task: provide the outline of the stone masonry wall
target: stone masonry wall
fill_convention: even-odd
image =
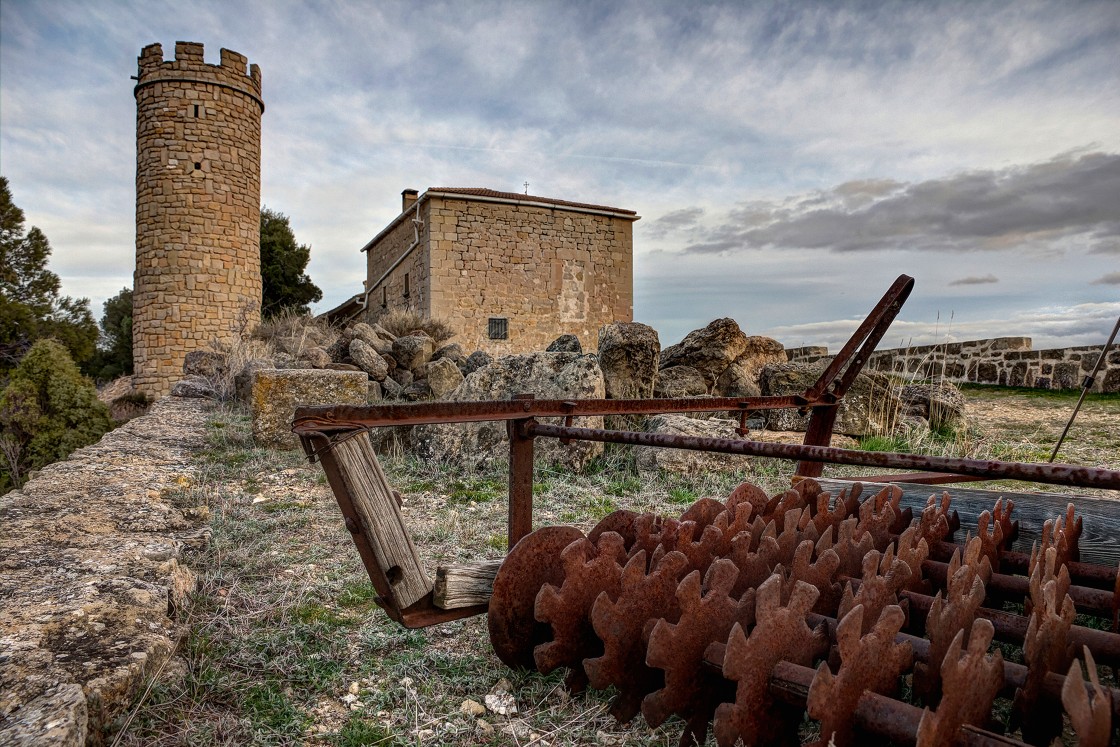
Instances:
[[[66,460],[47,466],[21,489],[0,497],[0,744],[13,747],[105,744],[107,726],[128,708],[146,679],[173,653],[181,628],[177,616],[196,580],[182,562],[185,549],[206,544],[205,509],[185,505],[182,496],[193,480],[192,453],[205,447],[207,412],[213,405],[206,400],[169,397],[158,401],[150,412],[106,434],[97,444],[78,450]]]
[[[1054,389],[1078,389],[1087,375],[1091,373],[1103,349],[1103,345],[1040,350],[1033,350],[1030,338],[1010,337],[874,351],[868,362],[867,369],[892,373],[910,379],[941,379],[956,383],[971,383]],[[1108,354],[1091,391],[1109,393],[1120,392],[1120,349],[1114,347]],[[790,360],[810,362],[829,358],[822,348],[787,349]]]
[[[157,396],[165,394],[181,374],[184,355],[215,340],[224,340],[259,321],[262,288],[259,254],[261,121],[262,110],[260,69],[253,64],[247,73],[245,56],[222,48],[220,65],[205,64],[202,45],[177,41],[174,61],[164,61],[161,44],[148,45],[141,53],[137,86],[136,258],[133,323],[135,382],[138,389]]]
[[[388,232],[375,247],[366,253],[367,269],[366,289],[372,283],[376,283],[402,256],[414,242],[419,233],[419,243],[408,256],[368,297],[367,320],[372,321],[382,312],[389,309],[407,309],[430,315],[430,281],[428,269],[428,238],[430,234],[428,215],[429,202],[423,201],[420,206],[421,226],[415,227],[412,221],[415,211],[410,209],[406,218]]]
[[[439,198],[430,200],[431,314],[447,321],[459,332],[456,339],[466,350],[483,350],[496,355],[542,350],[560,334],[575,334],[586,349],[596,349],[598,329],[611,322],[633,320],[632,221],[608,216],[547,208]],[[508,340],[489,340],[488,321],[490,317],[508,318]]]

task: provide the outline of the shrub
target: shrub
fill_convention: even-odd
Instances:
[[[0,467],[0,489],[22,486],[28,472],[64,458],[76,449],[95,442],[112,427],[107,406],[98,400],[95,387],[80,372],[64,346],[55,340],[47,339],[35,343],[12,372],[8,384],[0,394],[0,449],[3,453],[3,463]]]
[[[404,336],[415,330],[421,330],[427,334],[437,343],[442,343],[454,337],[456,333],[448,323],[442,320],[426,317],[414,310],[394,309],[383,313],[375,319],[376,323],[395,336]]]

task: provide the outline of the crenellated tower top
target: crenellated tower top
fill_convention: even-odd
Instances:
[[[262,98],[261,70],[257,64],[249,65],[246,72],[248,60],[245,55],[222,48],[219,65],[207,64],[204,59],[204,46],[200,43],[177,41],[175,45],[175,60],[164,60],[162,44],[156,43],[144,47],[138,59],[138,70],[136,90],[160,81],[177,81],[210,84],[219,86],[240,92],[254,99],[263,113],[265,107]]]

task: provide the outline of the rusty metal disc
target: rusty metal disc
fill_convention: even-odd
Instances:
[[[634,524],[638,514],[629,510],[622,509],[614,511],[603,518],[598,523],[587,535],[590,542],[597,545],[601,535],[606,532],[615,532],[622,536],[627,552],[633,546],[636,538],[636,531]]]
[[[507,555],[495,577],[488,613],[488,625],[490,641],[499,659],[512,668],[534,668],[534,647],[551,639],[550,625],[536,622],[534,615],[534,606],[537,595],[545,583],[561,586],[564,578],[564,567],[559,561],[562,550],[585,535],[572,526],[549,526],[537,530],[522,538]]]

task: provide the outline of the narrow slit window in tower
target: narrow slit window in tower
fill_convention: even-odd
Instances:
[[[200,162],[194,162],[194,170],[198,171],[202,169],[202,163]]]
[[[489,339],[501,340],[508,339],[508,318],[489,318],[488,323],[488,333]]]
[[[387,308],[387,288],[383,286],[382,291],[382,297],[381,304],[382,308]]]
[[[193,106],[193,117],[198,118],[200,115],[200,105],[196,104],[194,105]]]
[[[410,274],[405,272],[404,279],[404,285],[403,296],[407,299],[410,295]]]

